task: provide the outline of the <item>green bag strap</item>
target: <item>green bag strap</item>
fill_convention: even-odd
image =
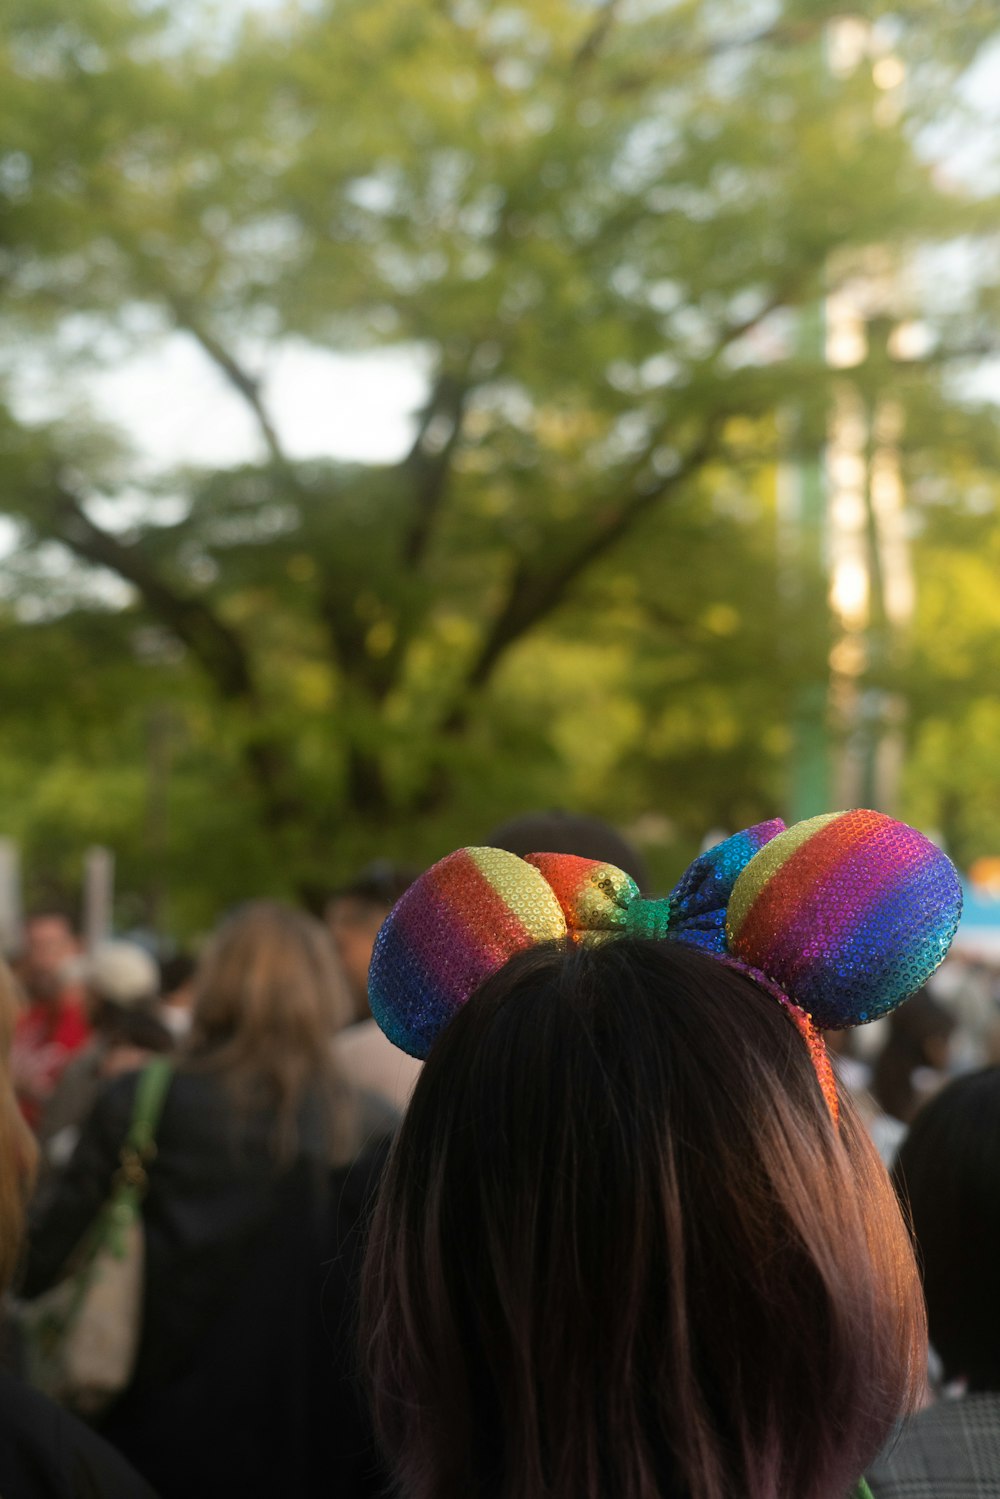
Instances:
[[[853,1497],[853,1499],[874,1499],[872,1492],[865,1478],[863,1476],[859,1481]]]
[[[142,1153],[146,1152],[154,1142],[156,1130],[174,1068],[172,1060],[166,1056],[157,1056],[150,1061],[141,1074],[137,1085],[133,1114],[125,1144]]]
[[[155,1134],[174,1068],[172,1060],[165,1056],[157,1056],[144,1068],[138,1080],[130,1125],[119,1152],[119,1164],[112,1181],[111,1191],[85,1239],[74,1307],[82,1302],[98,1251],[105,1247],[119,1259],[126,1253],[126,1230],[139,1214],[147,1185],[146,1166],[156,1154]]]
[[[133,1172],[144,1176],[143,1165],[155,1155],[155,1134],[174,1069],[172,1060],[164,1055],[152,1059],[143,1070],[138,1080],[130,1126],[121,1150],[122,1169],[127,1181]]]

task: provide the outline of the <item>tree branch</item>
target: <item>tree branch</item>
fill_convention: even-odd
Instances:
[[[399,465],[399,472],[412,478],[412,511],[401,541],[401,559],[406,570],[416,571],[424,560],[446,492],[453,455],[460,439],[469,386],[467,358],[461,371],[441,372],[424,406],[410,451]],[[324,577],[319,592],[319,609],[331,646],[344,671],[375,704],[383,701],[393,685],[408,640],[401,620],[397,617],[394,642],[385,654],[373,659],[368,655],[365,642],[366,629],[342,597],[335,577]],[[373,784],[363,783],[358,780],[358,795],[371,798]]]
[[[123,232],[119,235],[152,296],[163,299],[177,326],[190,334],[249,407],[259,429],[272,464],[290,478],[295,479],[294,468],[284,451],[261,394],[260,381],[250,374],[199,317],[192,299],[174,286],[158,260],[145,251],[137,237]]]
[[[651,436],[643,453],[637,458],[623,484],[624,499],[615,507],[608,509],[588,537],[544,574],[534,571],[524,558],[515,566],[508,593],[464,679],[461,694],[445,724],[448,733],[459,733],[467,720],[465,700],[487,683],[505,652],[559,606],[580,576],[624,538],[648,510],[682,485],[710,456],[727,413],[718,408],[706,421],[703,432],[673,472],[656,480],[645,478],[656,449],[663,437],[663,423]],[[777,289],[758,310],[724,327],[711,352],[701,363],[708,367],[729,347],[794,294],[795,286]]]
[[[187,649],[224,700],[257,712],[260,705],[246,650],[237,634],[202,600],[186,595],[170,586],[154,568],[138,547],[125,543],[93,522],[73,493],[56,476],[42,507],[48,522],[45,530],[84,560],[109,569],[136,589],[148,610],[162,621]],[[247,766],[259,789],[267,821],[276,828],[300,815],[299,801],[287,791],[285,750],[273,737],[262,732],[249,736],[243,748]]]
[[[606,0],[594,24],[577,49],[571,61],[571,70],[577,72],[592,63],[597,57],[611,31],[621,4],[621,0]]]
[[[461,436],[462,425],[469,389],[466,378],[446,372],[440,375],[424,409],[414,442],[402,466],[413,474],[415,483],[413,517],[403,541],[402,559],[409,567],[418,567],[424,558],[446,490],[453,456]],[[442,438],[439,433],[442,426],[447,428]]]
[[[193,309],[183,299],[172,293],[166,295],[177,325],[192,335],[212,362],[216,365],[236,392],[241,396],[252,412],[273,465],[289,477],[295,478],[294,468],[282,446],[275,427],[262,397],[260,380],[250,374],[227,348],[199,319]]]
[[[235,633],[201,600],[181,594],[165,583],[136,546],[124,543],[92,521],[74,495],[64,485],[56,483],[49,509],[55,536],[85,560],[111,570],[135,588],[147,605],[194,655],[219,692],[226,700],[253,699],[254,690],[245,650]]]
[[[516,567],[509,592],[465,678],[463,697],[483,687],[508,649],[557,608],[581,575],[629,534],[646,512],[689,479],[705,462],[714,448],[722,414],[716,414],[674,472],[633,491],[622,503],[608,510],[588,537],[546,573],[534,572],[523,559]],[[460,701],[446,724],[452,733],[465,722],[464,706]]]
[[[667,52],[650,56],[648,69],[624,74],[612,83],[614,92],[621,93],[643,88],[654,82],[665,82],[668,65],[676,72],[689,70],[692,65],[757,46],[769,44],[784,48],[800,45],[816,39],[833,16],[833,10],[826,14],[794,21],[782,20],[760,29],[691,46],[676,45]]]
[[[164,294],[178,326],[191,334],[249,407],[257,423],[273,469],[293,493],[301,500],[306,498],[306,492],[295,465],[284,450],[261,393],[260,381],[249,373],[217,336],[204,325],[188,301],[169,289]],[[351,672],[364,657],[353,623],[345,631],[344,613],[335,594],[332,576],[327,569],[319,610],[327,628],[327,635],[333,660],[346,672]]]

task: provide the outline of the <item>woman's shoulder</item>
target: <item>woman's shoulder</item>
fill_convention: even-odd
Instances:
[[[217,1079],[186,1070],[182,1062],[173,1060],[165,1073],[160,1071],[159,1084],[146,1096],[142,1112],[152,1115],[152,1132],[158,1160],[165,1152],[169,1157],[211,1156],[236,1132],[231,1105]],[[105,1082],[94,1103],[83,1131],[90,1154],[113,1167],[140,1111],[140,1090],[151,1063],[135,1070],[125,1072]]]
[[[127,1126],[135,1112],[140,1082],[153,1066],[161,1071],[164,1083],[161,1096],[161,1117],[164,1121],[170,1115],[173,1123],[178,1118],[189,1117],[193,1109],[199,1113],[226,1113],[225,1091],[214,1075],[191,1068],[182,1057],[157,1057],[134,1069],[123,1072],[109,1080],[102,1090],[99,1104],[107,1116]]]
[[[898,1433],[867,1473],[874,1499],[907,1499],[929,1493],[963,1492],[980,1499],[996,1499],[1000,1494],[1000,1392],[969,1394],[959,1399],[944,1399],[916,1413],[900,1426]]]
[[[308,1089],[300,1101],[291,1160],[275,1145],[275,1110],[269,1098],[241,1097],[219,1073],[179,1057],[173,1063],[155,1132],[158,1158],[178,1152],[229,1161],[234,1158],[249,1167],[255,1162],[272,1172],[276,1161],[290,1165],[295,1158],[309,1163],[328,1158],[330,1110],[341,1117],[347,1137],[342,1158],[352,1163],[363,1155],[362,1168],[351,1175],[351,1188],[381,1154],[376,1146],[390,1138],[399,1120],[394,1110],[380,1101],[345,1090],[339,1080]],[[122,1075],[106,1085],[99,1101],[101,1137],[106,1141],[122,1143],[137,1108],[137,1092],[144,1069]]]
[[[114,1448],[78,1419],[7,1373],[0,1372],[0,1494],[26,1499],[156,1499],[150,1487]]]

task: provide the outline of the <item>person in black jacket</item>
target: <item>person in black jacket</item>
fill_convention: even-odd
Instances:
[[[331,1042],[344,1008],[343,981],[323,926],[292,909],[263,901],[244,908],[219,930],[198,976],[191,1043],[180,1059],[163,1108],[143,1211],[146,1243],[146,1284],[141,1337],[133,1381],[100,1422],[101,1429],[167,1498],[238,1493],[245,1499],[293,1499],[319,1492],[360,1499],[382,1487],[354,1377],[353,1320],[355,1265],[370,1187],[379,1169],[380,1152],[363,1150],[391,1131],[394,1116],[354,1095],[337,1074]],[[57,1280],[108,1193],[134,1105],[136,1073],[115,1081],[98,1101],[65,1173],[35,1215],[23,1293],[33,1297]]]
[[[918,1411],[905,1421],[867,1475],[875,1499],[922,1499],[926,1496],[962,1495],[962,1499],[995,1499],[1000,1493],[1000,1282],[997,1275],[1000,1235],[1000,1067],[992,1066],[954,1079],[919,1111],[896,1161],[892,1177],[912,1224],[926,1298],[930,1336],[950,1395]]]
[[[27,1387],[6,1368],[0,1371],[0,1494],[5,1499],[155,1499],[152,1489],[107,1442],[45,1396]],[[37,1147],[17,1104],[10,1075],[9,1058],[15,1007],[13,980],[5,964],[0,959],[0,1297],[9,1288],[21,1252],[25,1199],[35,1170]],[[10,1349],[3,1348],[5,1363]]]

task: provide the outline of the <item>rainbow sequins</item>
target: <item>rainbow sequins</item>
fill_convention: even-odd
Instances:
[[[644,900],[630,876],[610,865],[568,855],[538,853],[524,859],[494,848],[462,848],[433,866],[404,895],[379,931],[368,979],[372,1014],[391,1041],[421,1059],[458,1009],[515,954],[540,943],[568,938],[589,942],[624,936],[674,940],[694,945],[745,971],[786,1007],[805,1040],[834,1120],[837,1116],[836,1090],[820,1029],[842,1028],[877,1018],[919,988],[942,961],[958,926],[962,895],[957,874],[947,857],[919,832],[878,812],[857,810],[819,816],[786,829],[778,819],[742,831],[697,858],[664,900]]]
[[[441,1030],[474,991],[515,954],[537,944],[567,936],[566,921],[553,889],[536,869],[516,855],[492,848],[467,848],[456,851],[434,865],[405,892],[378,933],[369,973],[369,1000],[373,1016],[390,1040],[407,1053],[423,1059]]]
[[[750,861],[735,883],[726,918],[728,949],[734,956],[767,975],[824,1029],[839,1029],[882,1016],[921,986],[943,960],[958,925],[962,899],[959,877],[947,857],[920,832],[876,811],[854,810],[811,818],[777,835]]]

